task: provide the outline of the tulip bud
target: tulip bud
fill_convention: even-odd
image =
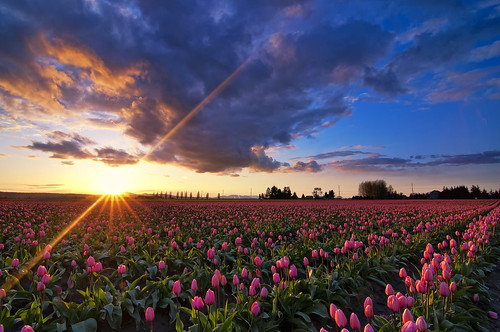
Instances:
[[[387,304],[388,306],[391,311],[395,312],[399,311],[400,307],[399,308],[399,303],[397,298],[395,295],[391,295],[388,297]]]
[[[92,267],[90,268],[94,267],[95,263],[95,261],[93,257],[91,256],[89,256],[87,260],[87,267]]]
[[[279,274],[278,273],[274,273],[273,276],[273,280],[275,283],[279,283],[281,279]]]
[[[40,281],[40,283],[39,281],[37,285],[37,289],[40,293],[41,292],[45,290],[45,285],[44,283]]]
[[[197,286],[197,282],[196,279],[193,279],[191,285],[191,290],[194,292],[196,292],[198,288]]]
[[[149,307],[146,309],[145,316],[146,321],[150,322],[154,320],[154,311],[152,307]]]
[[[408,309],[405,309],[402,316],[403,320],[403,324],[404,322],[405,324],[409,321],[413,322],[414,321],[413,317],[411,313]]]
[[[6,297],[6,293],[5,289],[1,288],[3,289],[0,289],[0,300],[1,300]]]
[[[417,326],[413,321],[409,321],[405,323],[401,329],[401,332],[416,332],[418,327]]]
[[[360,328],[360,323],[358,318],[356,314],[354,313],[352,313],[350,317],[350,325],[353,330],[359,330]]]
[[[362,332],[375,332],[371,325],[369,324],[368,324],[364,327],[364,331]]]
[[[417,318],[416,323],[417,327],[417,331],[422,332],[427,332],[427,325],[425,320],[424,317],[421,316]]]
[[[492,311],[488,311],[487,314],[490,318],[496,320],[498,319],[498,315],[497,313]]]
[[[364,307],[364,312],[365,316],[369,319],[372,319],[374,317],[373,306],[369,304]]]
[[[399,276],[402,278],[406,278],[407,277],[407,273],[404,267],[402,268],[401,268],[399,272]]]
[[[201,297],[196,296],[192,299],[192,303],[193,309],[198,310],[199,310],[204,307],[203,299],[202,301]]]
[[[448,297],[450,294],[450,290],[448,284],[446,282],[442,282],[440,285],[440,287],[439,292],[440,296],[444,297]]]
[[[174,284],[173,286],[172,293],[176,295],[177,297],[181,292],[181,285],[180,280],[177,280]]]
[[[118,268],[118,273],[121,275],[125,273],[126,271],[126,266],[122,264],[123,265],[119,265]]]
[[[46,268],[42,265],[40,265],[39,267],[38,265],[37,272],[37,276],[41,278],[42,277],[47,273],[47,272]]]
[[[373,306],[373,303],[371,298],[370,297],[366,297],[365,301],[364,302],[364,306],[365,308],[368,304],[369,305]]]
[[[11,267],[16,268],[19,266],[19,259],[15,258],[14,258],[11,263]]]
[[[331,303],[329,309],[329,313],[331,318],[335,319],[335,313],[337,309],[338,308],[334,305],[336,304]]]
[[[212,305],[215,301],[215,296],[214,292],[210,289],[206,291],[205,302],[208,306]]]
[[[44,285],[45,283],[45,285],[49,283],[50,281],[50,275],[46,274],[44,275],[43,275],[41,280]]]
[[[386,288],[385,289],[385,293],[387,296],[394,295],[394,291],[391,285],[392,284],[387,284]]]
[[[262,298],[266,298],[268,296],[268,292],[266,288],[267,287],[262,287],[260,294],[260,295]]]
[[[162,259],[161,261],[159,261],[158,265],[158,269],[161,270],[165,269],[165,263]]]
[[[341,309],[337,309],[335,312],[335,320],[337,325],[341,328],[345,327],[347,324],[347,320],[345,315]]]
[[[255,301],[252,305],[251,308],[251,312],[253,316],[257,316],[260,311],[260,309],[259,302]]]
[[[31,326],[27,325],[25,325],[21,330],[21,332],[34,332],[33,328]]]
[[[474,303],[478,303],[479,301],[479,294],[475,293],[473,296],[473,299]]]

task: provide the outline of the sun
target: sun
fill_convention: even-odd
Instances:
[[[112,195],[120,195],[131,189],[128,181],[129,178],[123,173],[116,169],[107,169],[100,174],[96,180],[96,191],[101,194]]]

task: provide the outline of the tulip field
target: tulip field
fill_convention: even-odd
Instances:
[[[492,294],[488,288],[488,281],[495,280],[495,269],[500,257],[499,236],[494,232],[500,216],[500,201],[490,200],[437,201],[374,201],[328,200],[307,201],[141,200],[119,196],[104,196],[97,199],[69,200],[0,200],[0,331],[361,331],[496,331],[498,327],[497,314],[490,301]]]

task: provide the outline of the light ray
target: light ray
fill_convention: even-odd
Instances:
[[[20,271],[15,277],[11,279],[2,286],[5,290],[7,292],[39,262],[43,257],[45,250],[41,250],[40,252],[29,261],[21,267]],[[98,199],[89,207],[78,217],[73,221],[54,238],[54,239],[48,244],[53,247],[59,243],[67,233],[71,231],[82,219],[86,216],[103,200],[105,196],[103,195]]]
[[[125,200],[122,196],[119,196],[119,197],[127,209],[133,216],[136,221],[140,224],[143,222],[140,219],[130,206]]]
[[[222,82],[207,96],[195,107],[176,125],[162,138],[139,160],[145,160],[156,150],[168,139],[179,129],[189,121],[193,117],[207,104],[219,95],[234,78],[251,62],[252,56],[250,56],[247,60],[240,65],[237,69]]]

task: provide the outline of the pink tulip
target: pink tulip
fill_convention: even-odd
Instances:
[[[195,296],[192,300],[192,305],[195,310],[200,310],[204,305],[203,301],[201,297]]]
[[[262,259],[258,256],[256,256],[254,260],[256,266],[259,267],[262,265]]]
[[[487,314],[491,319],[497,320],[498,318],[498,314],[496,312],[492,311],[488,311]]]
[[[150,322],[154,320],[155,314],[154,316],[154,311],[152,307],[149,307],[146,309],[145,316],[146,321]]]
[[[159,261],[158,265],[158,269],[161,270],[165,269],[165,263],[162,259],[161,261]]]
[[[279,274],[278,273],[274,273],[273,276],[273,280],[275,283],[279,283],[281,279]]]
[[[178,280],[174,283],[172,291],[177,297],[180,294],[181,290],[181,285],[180,280]]]
[[[331,318],[335,319],[335,313],[337,309],[338,308],[334,305],[336,304],[331,303],[329,309],[329,313]]]
[[[252,305],[251,308],[251,312],[253,316],[257,316],[259,314],[260,310],[259,302],[255,301]]]
[[[196,292],[198,288],[196,279],[193,279],[191,285],[191,290],[194,292]]]
[[[3,289],[0,289],[0,300],[1,300],[6,297],[6,293],[5,289],[1,288]]]
[[[209,306],[213,304],[214,304],[215,300],[215,296],[214,292],[210,289],[208,290],[207,290],[205,298],[205,303]]]
[[[358,318],[356,314],[355,313],[351,313],[350,320],[350,325],[353,330],[359,330],[360,328],[360,323]]]
[[[233,285],[237,286],[239,283],[239,279],[237,275],[235,275],[237,274],[233,275]]]
[[[75,260],[72,260],[71,265],[72,268],[76,267],[77,264]]]
[[[450,290],[448,284],[446,282],[442,282],[440,285],[439,291],[439,295],[443,297],[448,297],[450,294]]]
[[[369,305],[373,306],[373,303],[371,298],[370,297],[366,297],[365,301],[364,302],[364,306],[365,308],[368,304]]]
[[[41,280],[42,283],[46,285],[50,282],[50,275],[46,274],[44,275],[43,276]]]
[[[318,258],[318,251],[317,250],[313,250],[312,253],[312,258]]]
[[[479,294],[475,293],[473,296],[473,301],[476,303],[480,302],[479,301]]]
[[[416,289],[419,293],[423,294],[427,292],[427,285],[425,281],[421,280],[417,280],[416,283]]]
[[[371,325],[369,324],[367,324],[364,328],[364,332],[375,332]]]
[[[408,308],[412,308],[415,304],[415,300],[412,296],[408,296],[410,297],[407,297],[407,304]]]
[[[42,277],[46,274],[47,274],[47,272],[46,268],[42,265],[40,265],[39,267],[38,265],[37,272],[37,276],[41,278]]]
[[[413,317],[411,313],[408,309],[405,309],[402,316],[403,320],[403,323],[407,323],[409,321],[413,322],[414,321]]]
[[[26,325],[22,327],[21,332],[34,332],[33,328],[31,326],[27,325]]]
[[[122,264],[123,265],[119,265],[118,268],[118,273],[121,275],[125,273],[126,271],[126,266]]]
[[[248,274],[248,270],[244,267],[242,271],[241,275],[243,279],[247,278]]]
[[[385,293],[387,296],[394,295],[394,291],[391,285],[392,284],[387,284],[385,289]]]
[[[102,271],[103,267],[102,268],[102,264],[103,263],[100,262],[96,263],[93,269],[94,272],[99,273]]]
[[[456,292],[457,288],[456,283],[457,282],[453,281],[451,282],[449,287],[451,292],[453,293]]]
[[[305,266],[308,266],[309,265],[309,261],[307,257],[304,257],[303,262]]]
[[[292,265],[289,270],[289,277],[292,278],[297,278],[298,274],[297,269],[295,265]]]
[[[372,305],[369,304],[364,307],[364,312],[365,316],[369,319],[372,319],[374,316],[373,308]]]
[[[15,258],[16,259],[13,259],[11,263],[11,267],[16,268],[19,266],[19,259]]]
[[[46,251],[43,256],[43,259],[46,260],[50,259],[50,252],[48,251]]]
[[[268,292],[266,288],[267,287],[262,287],[260,294],[260,295],[262,298],[266,298],[268,296]]]
[[[219,285],[219,278],[215,273],[212,277],[211,282],[211,284],[213,288],[217,288]]]
[[[418,326],[412,321],[409,321],[405,323],[401,329],[401,332],[416,332],[418,330]]]
[[[208,250],[207,253],[207,258],[210,259],[214,259],[215,255],[215,248],[212,248]]]
[[[388,297],[387,304],[387,305],[391,311],[396,312],[400,310],[399,303],[397,298],[395,295],[391,295]]]
[[[337,325],[341,328],[345,327],[347,324],[347,320],[345,315],[341,309],[337,309],[335,313],[335,320]]]
[[[399,276],[404,279],[405,278],[407,277],[407,273],[404,267],[402,268],[401,268],[399,272]]]
[[[44,283],[40,281],[40,283],[39,281],[37,285],[37,289],[39,292],[43,292],[45,289],[45,285]]]
[[[87,267],[92,267],[90,268],[94,267],[95,263],[95,261],[93,257],[91,256],[89,256],[87,260]]]
[[[427,332],[427,325],[425,320],[424,317],[420,316],[421,317],[418,317],[416,321],[417,329],[420,332]]]

